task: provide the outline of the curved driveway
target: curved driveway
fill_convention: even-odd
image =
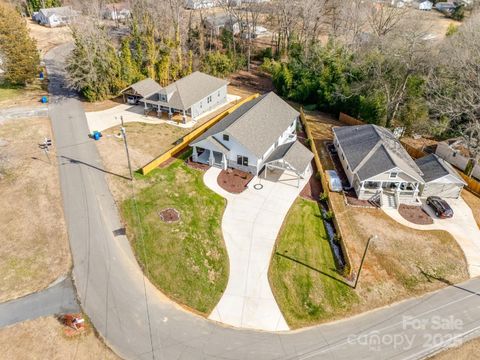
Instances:
[[[222,326],[187,312],[170,302],[145,279],[135,259],[127,239],[118,230],[122,227],[115,204],[106,183],[101,162],[94,143],[87,138],[88,129],[81,103],[74,99],[61,99],[62,94],[57,92],[59,103],[51,102],[50,109],[57,149],[64,206],[74,264],[73,275],[80,300],[83,308],[106,343],[118,354],[127,359],[325,359],[396,359],[419,358],[444,345],[446,340],[472,333],[480,327],[480,280],[474,280],[457,287],[450,287],[442,291],[342,321],[297,332],[285,333],[274,333],[239,330]],[[456,328],[438,329],[434,326],[439,316],[457,319]],[[419,320],[419,326],[409,318],[406,323],[404,316]],[[62,67],[49,66],[50,73]],[[429,341],[428,335],[436,335],[434,342]],[[58,83],[54,89],[62,89]]]
[[[277,304],[269,284],[268,271],[273,250],[279,231],[290,208],[311,175],[311,170],[306,178],[301,180],[298,188],[297,181],[291,175],[283,176],[277,182],[254,177],[246,190],[239,194],[232,194],[219,187],[217,179],[221,170],[212,166],[204,175],[204,181],[207,186],[227,200],[227,205],[222,220],[222,230],[229,258],[230,269],[228,282],[225,292],[209,318],[227,324],[243,328],[274,331],[290,330]],[[262,189],[254,190],[254,184],[262,183]]]

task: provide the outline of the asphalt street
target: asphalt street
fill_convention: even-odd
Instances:
[[[76,301],[76,295],[70,278],[67,278],[51,286],[42,291],[17,299],[0,304],[0,328],[6,326],[14,324],[18,322],[35,319],[39,317],[66,313],[77,312],[80,310],[79,306]]]
[[[59,163],[62,194],[74,264],[73,275],[81,305],[106,343],[119,355],[126,359],[329,359],[419,359],[434,351],[460,339],[467,334],[474,335],[480,327],[480,279],[475,279],[458,286],[451,286],[438,292],[344,320],[295,332],[273,333],[229,328],[190,313],[165,298],[144,276],[136,261],[127,238],[119,231],[122,227],[116,205],[107,186],[103,165],[93,141],[88,138],[87,121],[80,102],[68,90],[62,94],[62,85],[54,85],[57,99],[50,104],[50,115],[53,126]],[[56,48],[47,65],[50,73],[61,70],[61,49]],[[54,76],[61,80],[62,74],[57,72]]]

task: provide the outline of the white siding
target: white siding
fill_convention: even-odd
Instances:
[[[191,108],[191,113],[193,118],[198,118],[204,113],[209,111],[223,104],[227,104],[227,86],[225,85],[195,104]],[[208,97],[212,97],[211,101],[212,102],[208,103]]]

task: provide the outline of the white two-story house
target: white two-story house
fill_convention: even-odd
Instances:
[[[301,178],[309,168],[313,155],[306,147],[297,141],[296,131],[299,113],[274,93],[270,92],[244,104],[224,119],[210,128],[190,145],[193,149],[193,161],[220,167],[224,169],[234,168],[257,175],[267,166],[273,168],[293,171]]]
[[[179,115],[184,123],[191,121],[195,121],[207,112],[219,107],[227,103],[227,81],[197,71],[165,87],[160,87],[160,89],[139,100],[144,106],[146,112],[154,109],[160,117],[165,112],[170,118],[175,115]]]

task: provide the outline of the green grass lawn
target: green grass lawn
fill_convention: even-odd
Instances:
[[[347,313],[359,299],[353,289],[343,282],[342,278],[335,270],[335,262],[317,203],[304,199],[298,198],[290,210],[277,240],[276,251],[273,257],[269,271],[269,277],[273,293],[286,320],[290,327],[297,328],[316,324],[320,322],[337,318]]]
[[[137,202],[138,216],[132,199],[126,200],[122,205],[122,213],[127,225],[127,230],[138,260],[153,283],[171,298],[203,314],[209,314],[218,302],[226,286],[228,278],[228,258],[221,230],[221,220],[226,203],[224,199],[207,188],[203,182],[203,172],[187,167],[181,160],[177,160],[166,168],[155,170],[146,177],[139,177],[139,181],[149,184],[137,192]],[[180,221],[173,223],[164,223],[159,216],[159,212],[167,208],[174,208],[180,212]]]

